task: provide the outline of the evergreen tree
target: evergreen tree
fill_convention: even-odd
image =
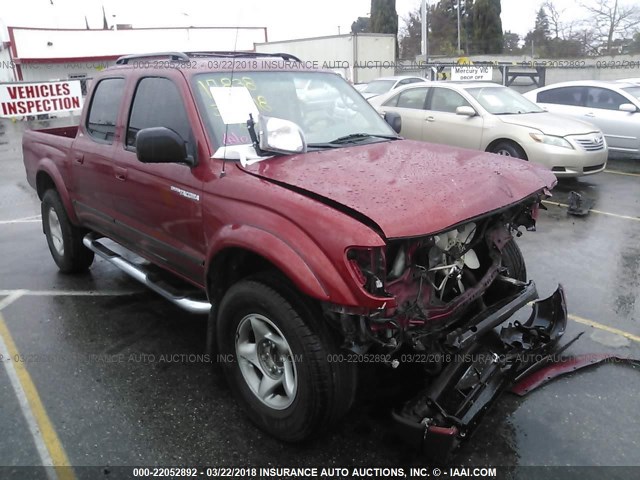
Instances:
[[[502,53],[503,47],[503,35],[502,24],[500,16],[501,12],[501,4],[500,0],[476,0],[473,7],[473,37],[475,50],[479,53]]]
[[[535,22],[534,29],[529,32],[525,38],[525,52],[531,52],[533,47],[534,52],[541,56],[547,56],[550,37],[550,31],[548,18],[543,7],[541,7],[537,13]]]
[[[371,0],[370,32],[375,33],[381,33],[394,34],[396,37],[395,45],[396,57],[398,56],[399,50],[397,37],[398,33],[398,15],[396,9],[396,0]]]

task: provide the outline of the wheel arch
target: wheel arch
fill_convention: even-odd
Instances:
[[[290,282],[300,293],[320,301],[330,301],[352,303],[356,300],[345,282],[335,269],[331,272],[326,270],[321,277],[296,249],[274,234],[256,227],[246,225],[223,228],[211,245],[215,245],[205,265],[207,291],[212,302],[216,302],[231,285],[246,277],[269,270],[277,272]],[[309,253],[308,257],[321,255],[325,256],[325,263],[329,262],[324,253],[319,251]],[[330,277],[331,289],[324,279]]]
[[[54,189],[60,197],[70,221],[74,224],[78,226],[78,220],[70,198],[70,196],[63,179],[52,160],[46,158],[41,161],[35,178],[36,180],[36,191],[39,199],[41,202],[47,190]]]
[[[501,143],[507,143],[513,145],[519,149],[523,152],[526,160],[529,158],[525,149],[520,143],[510,138],[502,137],[493,140],[488,144],[485,150],[487,152],[492,152],[497,145]]]

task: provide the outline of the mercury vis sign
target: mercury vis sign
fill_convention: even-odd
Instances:
[[[58,81],[54,82],[30,83],[0,83],[0,117],[17,117],[29,115],[38,115],[74,111],[82,108],[82,98],[80,81]]]
[[[451,74],[451,80],[458,81],[492,81],[493,77],[493,67],[485,66],[479,66],[461,65],[452,67]]]

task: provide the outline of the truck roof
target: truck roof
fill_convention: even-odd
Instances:
[[[258,70],[271,71],[311,70],[318,71],[317,62],[304,61],[293,55],[285,53],[237,52],[222,51],[190,52],[179,52],[158,52],[128,55],[118,58],[115,65],[105,70],[110,71],[134,68],[147,68],[152,69],[165,68],[175,68],[198,72],[225,71],[254,71]],[[329,70],[325,70],[329,73],[336,73]]]

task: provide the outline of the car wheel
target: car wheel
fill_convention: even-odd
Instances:
[[[502,251],[502,266],[507,269],[508,276],[517,280],[523,281],[523,282],[527,280],[527,272],[524,258],[520,249],[515,240],[510,240],[505,246]]]
[[[43,228],[52,257],[62,273],[76,273],[86,271],[92,263],[94,258],[94,253],[83,245],[82,241],[85,231],[71,224],[58,193],[51,189],[44,194],[41,206]]]
[[[245,408],[250,419],[262,429],[284,441],[300,441],[329,426],[346,412],[352,399],[354,379],[350,371],[337,361],[337,344],[319,316],[301,305],[299,299],[285,297],[276,289],[260,281],[244,280],[231,287],[221,301],[216,324],[216,337],[219,358],[223,359],[223,369],[232,389]]]
[[[491,152],[500,155],[504,156],[508,156],[517,158],[527,160],[525,152],[517,144],[510,142],[500,142],[494,146],[491,150]]]

